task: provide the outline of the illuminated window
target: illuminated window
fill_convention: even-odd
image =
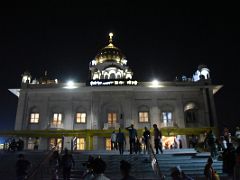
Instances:
[[[117,114],[115,113],[108,113],[108,123],[111,124],[115,124],[117,120]]]
[[[86,113],[76,113],[76,123],[86,123]]]
[[[62,124],[62,114],[60,113],[54,113],[53,116],[53,122],[51,122],[55,125],[56,125]]]
[[[149,112],[139,112],[139,122],[148,122],[149,120]]]
[[[30,123],[39,123],[39,113],[31,113],[30,116]]]
[[[111,150],[111,138],[106,138],[105,140],[105,144],[106,150]]]
[[[77,138],[77,150],[85,150],[85,138]]]
[[[27,149],[29,150],[33,150],[34,148],[34,140],[30,137],[29,139],[28,137],[27,144]]]
[[[164,124],[167,124],[165,125],[171,124],[172,120],[172,112],[162,112],[162,119]]]

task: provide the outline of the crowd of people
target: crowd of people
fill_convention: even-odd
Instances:
[[[129,135],[129,140],[130,154],[134,154],[132,153],[138,154],[142,152],[144,152],[144,154],[149,152],[149,142],[151,138],[150,130],[146,127],[144,129],[142,136],[138,136],[137,131],[134,127],[134,126],[132,123],[130,126],[125,128],[128,131]],[[123,154],[126,144],[126,139],[125,135],[122,131],[120,127],[118,133],[117,133],[114,131],[112,132],[111,137],[111,149],[114,150],[119,150],[119,154]],[[163,153],[162,137],[162,133],[160,129],[158,128],[156,124],[153,124],[154,132],[154,142],[156,153],[157,155],[159,151],[162,153]]]
[[[231,178],[236,179],[240,179],[240,128],[236,126],[236,130],[234,135],[232,136],[228,129],[224,127],[224,130],[222,134],[223,135],[218,138],[217,138],[211,129],[206,135],[206,137],[204,141],[205,148],[209,150],[211,155],[208,161],[208,166],[213,163],[212,159],[216,159],[224,161],[223,162],[223,172],[227,174]],[[213,169],[211,166],[212,170],[210,171],[214,172],[212,174],[213,177],[215,174]],[[209,174],[211,173],[206,173]]]
[[[17,140],[14,139],[16,138],[10,138],[6,140],[4,144],[4,149],[9,152],[22,151],[24,148],[24,141],[20,138]]]
[[[236,127],[235,135],[234,133],[233,137],[227,128],[225,128],[221,136],[218,139],[212,130],[206,133],[204,141],[204,148],[210,151],[210,156],[207,161],[204,170],[204,174],[207,179],[219,179],[217,172],[214,169],[212,165],[216,159],[223,161],[223,172],[229,175],[228,176],[236,179],[240,179],[240,128]],[[74,167],[75,163],[73,157],[66,148],[62,156],[59,155],[58,151],[54,151],[49,161],[51,169],[52,175],[52,179],[58,179],[59,172],[61,169],[64,179],[69,179],[72,167]],[[145,126],[143,134],[139,137],[136,129],[132,123],[130,126],[125,128],[128,132],[129,138],[130,154],[136,153],[137,154],[144,150],[144,153],[149,152],[149,143],[151,139],[151,133],[149,129]],[[87,169],[83,176],[86,179],[108,179],[104,174],[106,167],[106,163],[100,158],[94,158],[90,155],[89,158],[85,165]],[[120,128],[118,132],[113,131],[111,138],[111,146],[112,150],[118,150],[121,155],[124,153],[124,146],[126,146],[126,140],[125,135]],[[26,160],[23,154],[19,154],[19,158],[16,164],[17,176],[19,180],[24,179],[31,164],[28,160]],[[153,126],[153,135],[152,135],[155,147],[155,154],[163,153],[162,137],[162,133],[155,123]],[[19,151],[23,149],[24,143],[20,137],[17,142],[13,137],[9,142],[8,151]],[[121,161],[120,168],[124,179],[134,179],[129,173],[132,165],[125,161]],[[179,168],[175,168],[175,171],[171,174],[173,178],[174,177],[183,177],[187,180],[187,176]],[[198,144],[198,136],[192,135],[189,141],[189,147],[195,148]],[[142,151],[142,147],[141,143],[145,144]],[[189,176],[188,179],[192,179]]]
[[[60,178],[60,171],[62,172],[63,178],[65,180],[71,179],[70,178],[71,169],[75,166],[75,162],[72,155],[69,153],[67,149],[65,149],[64,153],[61,158],[58,152],[59,151],[54,151],[50,159],[49,163],[51,168],[52,176],[52,180],[56,180]],[[95,158],[91,155],[89,155],[87,161],[81,164],[84,166],[82,167],[86,167],[86,169],[82,174],[81,179],[86,180],[111,180],[104,174],[107,166],[105,161],[99,156]],[[120,162],[120,172],[122,176],[122,180],[135,180],[135,178],[134,177],[130,175],[131,165],[128,161],[122,160]]]

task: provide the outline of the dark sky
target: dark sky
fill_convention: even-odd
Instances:
[[[240,57],[240,24],[237,4],[158,4],[147,2],[141,4],[137,1],[131,1],[131,5],[128,1],[102,1],[97,4],[93,1],[88,4],[62,3],[58,1],[53,1],[46,4],[28,4],[32,7],[16,4],[15,8],[1,7],[0,30],[0,130],[13,129],[17,105],[17,97],[8,92],[8,88],[20,88],[21,75],[25,70],[29,70],[33,77],[40,78],[46,69],[50,77],[65,81],[71,78],[77,81],[86,82],[88,75],[88,64],[95,56],[99,50],[107,44],[109,31],[114,33],[114,44],[121,49],[127,58],[128,62],[134,73],[134,78],[140,81],[150,81],[154,78],[169,81],[173,80],[176,75],[184,74],[191,77],[199,64],[205,64],[210,68],[213,84],[224,84],[223,88],[216,94],[215,99],[219,122],[221,126],[233,127],[240,124],[240,102],[239,69],[238,61]]]

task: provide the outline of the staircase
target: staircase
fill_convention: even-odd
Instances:
[[[165,176],[169,179],[170,179],[171,168],[178,166],[184,171],[184,173],[194,178],[195,179],[204,179],[204,168],[207,162],[207,160],[210,155],[211,154],[207,152],[205,153],[198,153],[193,149],[175,149],[173,150],[166,150],[165,149],[164,154],[161,154],[157,155],[157,159],[160,166],[160,169]],[[214,160],[213,165],[213,167],[221,177],[226,177],[226,176],[222,171],[222,161]]]
[[[45,151],[23,151],[17,152],[19,151],[13,152],[8,152],[0,151],[0,179],[7,180],[11,180],[16,179],[16,172],[15,165],[16,167],[16,162],[18,159],[18,155],[21,153],[25,155],[25,159],[29,160],[31,163],[31,168],[30,172],[36,168],[38,168],[37,167],[47,154],[49,152]]]
[[[151,165],[151,161],[148,155],[142,154],[134,155],[136,154],[130,155],[128,151],[123,155],[119,155],[118,151],[84,151],[80,152],[73,152],[73,156],[75,161],[75,166],[72,170],[71,176],[71,180],[75,180],[76,179],[81,180],[82,173],[86,170],[86,167],[82,164],[87,161],[88,157],[90,154],[96,157],[100,156],[107,164],[105,175],[112,180],[118,180],[121,178],[120,169],[120,161],[125,160],[131,163],[132,166],[131,175],[138,179],[150,180],[159,179],[154,173]],[[193,149],[176,149],[172,150],[164,150],[163,154],[156,155],[156,158],[160,166],[160,169],[167,179],[171,179],[170,176],[170,169],[175,166],[180,166],[183,171],[188,175],[196,179],[204,179],[203,170],[204,172],[204,167],[210,154],[208,153],[198,153]],[[17,153],[0,153],[0,177],[6,180],[15,179],[15,165],[17,157]],[[27,158],[31,161],[33,165],[33,169],[37,167],[37,166],[47,154],[47,152],[36,151],[38,152],[23,152]],[[47,180],[51,179],[51,174],[48,163],[47,163],[39,169],[37,175],[34,180],[42,179],[40,180]],[[221,179],[227,179],[225,174],[222,173],[222,161],[214,160],[213,167],[218,173],[221,177]]]

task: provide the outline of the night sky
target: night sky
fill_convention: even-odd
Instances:
[[[100,49],[107,45],[109,31],[114,33],[113,41],[116,46],[120,48],[127,58],[128,64],[134,73],[134,79],[141,81],[150,81],[155,78],[164,81],[173,81],[177,75],[185,75],[189,77],[196,71],[199,64],[206,64],[210,70],[210,75],[214,84],[221,84],[225,86],[215,95],[215,100],[219,124],[231,128],[240,125],[240,93],[239,78],[240,68],[237,64],[240,58],[240,24],[237,6],[233,4],[148,4],[141,4],[137,1],[127,2],[123,1],[102,1],[98,3],[91,2],[91,4],[60,3],[56,1],[45,5],[31,4],[31,8],[22,4],[13,8],[7,8],[1,7],[0,28],[0,130],[12,130],[14,126],[17,104],[17,98],[9,92],[7,88],[20,88],[21,74],[28,69],[34,78],[40,78],[46,69],[50,78],[64,82],[70,79],[81,82],[86,82],[88,75],[88,65]]]

